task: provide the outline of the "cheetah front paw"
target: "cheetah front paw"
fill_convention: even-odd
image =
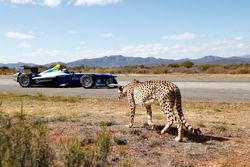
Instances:
[[[149,123],[151,124],[147,124],[149,125],[149,129],[154,130],[156,127],[157,126],[153,123]]]
[[[182,142],[182,138],[181,138],[177,136],[176,138],[175,136],[175,141],[180,142]]]
[[[162,130],[161,131],[161,135],[162,135],[167,131],[164,129]]]
[[[124,125],[128,128],[130,128],[134,125],[131,123],[127,125]]]

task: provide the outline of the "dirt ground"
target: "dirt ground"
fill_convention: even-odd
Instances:
[[[1,110],[5,113],[12,115],[20,110],[21,103],[23,103],[25,113],[33,120],[46,121],[49,126],[49,141],[56,151],[60,146],[62,139],[71,138],[80,138],[93,137],[101,128],[100,123],[108,124],[107,128],[112,134],[111,152],[109,156],[109,161],[111,165],[118,166],[116,162],[119,160],[121,152],[124,152],[126,160],[135,166],[218,166],[249,166],[250,162],[250,103],[231,103],[213,102],[183,101],[183,109],[186,120],[195,127],[199,127],[202,131],[202,135],[198,136],[193,136],[186,132],[185,137],[183,142],[176,142],[174,138],[177,132],[175,126],[167,133],[163,135],[159,133],[163,126],[166,120],[164,115],[157,104],[153,105],[153,122],[158,125],[155,130],[150,130],[146,124],[147,120],[146,112],[144,108],[138,106],[135,118],[135,124],[133,128],[126,128],[124,125],[128,124],[129,118],[129,110],[125,99],[120,101],[109,98],[98,99],[94,98],[75,97],[48,97],[41,94],[35,95],[23,95],[5,94],[1,93],[0,96],[2,103]],[[113,141],[113,137],[120,137],[127,141],[126,145],[118,145]]]

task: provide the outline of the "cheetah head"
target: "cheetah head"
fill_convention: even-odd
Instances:
[[[127,96],[127,93],[130,88],[135,86],[135,85],[139,83],[139,81],[134,79],[132,82],[127,85],[123,86],[119,86],[118,89],[118,98],[120,99]]]
[[[119,86],[118,89],[118,99],[120,99],[127,96],[127,91],[126,86]]]

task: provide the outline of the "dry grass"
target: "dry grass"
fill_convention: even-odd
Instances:
[[[197,73],[210,74],[249,74],[250,72],[250,65],[248,64],[233,64],[229,65],[211,64],[206,64],[202,65],[194,64],[191,62],[183,62],[179,64],[159,65],[151,66],[137,65],[133,66],[113,67],[109,68],[93,67],[84,67],[86,66],[72,67],[71,69],[72,71],[76,71],[97,72],[113,73],[120,74],[128,74],[132,73],[139,74],[159,74],[176,73],[193,74]]]
[[[250,74],[250,64],[233,64],[229,65],[211,64],[206,64],[202,65],[194,64],[191,62],[183,62],[179,64],[159,65],[151,66],[137,65],[133,66],[113,67],[108,68],[96,67],[89,67],[83,66],[71,67],[67,68],[71,71],[76,72],[82,71],[86,72],[103,73],[126,74],[169,74],[173,73],[192,74],[198,74],[196,73],[203,74]],[[14,73],[15,69],[10,69],[7,67],[0,67],[0,75],[9,75]],[[40,72],[41,71],[48,69],[46,67],[40,66],[39,67],[38,66]]]
[[[167,74],[118,74],[119,77],[165,77],[174,78],[178,77],[195,78],[250,78],[250,74],[202,74],[198,73],[194,74],[176,73],[169,73]]]
[[[200,127],[204,135],[196,137],[186,133],[183,143],[179,143],[175,142],[176,129],[172,128],[168,134],[160,135],[159,132],[166,121],[157,104],[153,105],[153,120],[158,125],[156,130],[150,130],[145,125],[147,118],[145,109],[141,107],[137,108],[134,128],[129,129],[124,126],[129,121],[127,104],[125,100],[119,101],[115,99],[101,99],[77,97],[48,97],[41,94],[33,96],[29,95],[0,94],[0,100],[2,103],[1,110],[5,113],[12,115],[19,111],[22,102],[26,113],[30,120],[41,122],[47,122],[49,130],[49,142],[57,152],[60,147],[60,143],[63,139],[79,137],[84,139],[93,137],[97,132],[101,130],[101,125],[106,127],[111,133],[113,139],[121,138],[126,139],[127,144],[123,146],[117,145],[112,139],[108,159],[110,165],[128,164],[133,164],[133,166],[159,166],[161,165],[178,166],[247,166],[250,162],[249,156],[250,154],[249,148],[250,138],[250,103],[226,103],[206,102],[184,101],[183,106],[184,114],[189,123],[196,127]]]

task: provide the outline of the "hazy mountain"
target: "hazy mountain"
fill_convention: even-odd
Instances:
[[[87,59],[83,59],[67,63],[68,66],[78,66],[82,65],[89,66],[110,67],[121,66],[142,65],[153,65],[168,64],[176,62],[173,60],[164,59],[160,59],[152,57],[143,58],[139,57],[127,57],[119,55],[115,56],[115,55],[111,56],[107,56],[99,58]]]
[[[250,63],[250,56],[249,58],[245,57],[232,57],[226,58],[215,56],[205,56],[205,57],[198,59],[193,60],[192,62],[194,62],[196,64],[226,64],[224,65],[229,64],[239,64]]]
[[[195,59],[181,59],[179,60],[163,59],[151,57],[144,58],[140,57],[128,57],[120,55],[113,55],[111,56],[107,56],[99,58],[87,59],[82,59],[67,63],[59,62],[55,62],[43,65],[49,67],[54,64],[60,63],[70,67],[79,66],[85,66],[106,67],[117,67],[121,66],[142,65],[149,66],[153,65],[170,64],[175,64],[180,63],[186,61],[190,61],[194,63],[195,64],[244,64],[249,63],[250,65],[250,55],[246,55],[237,57],[229,57],[227,58],[215,56],[206,56],[201,58]],[[23,63],[19,62],[21,63],[0,64],[0,68],[2,66],[6,66],[10,68],[18,67],[21,66],[26,65],[31,66],[35,66],[35,64],[29,63]]]
[[[147,66],[152,65],[171,64],[180,63],[186,61],[190,61],[194,63],[195,64],[235,64],[250,63],[250,57],[232,57],[226,58],[215,56],[206,56],[201,58],[195,59],[184,59],[176,60],[166,59],[162,59],[151,57],[144,58],[138,57],[127,57],[119,55],[115,56],[107,56],[99,58],[89,59],[83,59],[67,63],[68,66],[78,66],[82,65],[87,66],[111,67],[123,66],[140,65],[145,65]]]
[[[250,55],[244,55],[242,56],[239,57],[246,58],[250,58]]]
[[[6,66],[5,67],[13,68],[23,66],[36,66],[36,64],[31,63],[27,63],[20,62],[16,63],[8,63],[6,64],[0,63],[0,67]]]

